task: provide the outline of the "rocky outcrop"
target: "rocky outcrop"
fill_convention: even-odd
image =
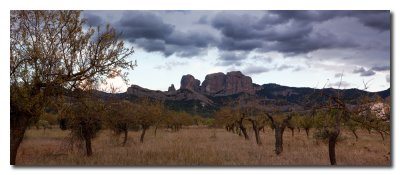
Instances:
[[[175,100],[179,101],[192,100],[197,100],[201,101],[206,104],[210,104],[214,103],[206,96],[226,96],[241,93],[255,94],[257,86],[252,83],[252,79],[248,76],[243,75],[240,71],[235,71],[233,72],[229,72],[226,74],[222,73],[218,73],[210,74],[206,76],[204,82],[200,85],[200,81],[196,79],[190,74],[182,76],[180,89],[176,90],[173,84],[168,88],[168,91],[160,91],[147,89],[136,85],[133,85],[127,89],[127,95],[133,95],[139,97],[148,97],[156,99],[167,100]]]
[[[204,81],[201,86],[201,90],[203,94],[204,93],[208,95],[231,95],[243,92],[246,93],[251,94],[255,94],[255,89],[252,82],[252,79],[248,76],[243,75],[240,71],[232,71],[234,72],[229,72],[225,75],[224,73],[218,73],[210,74],[206,76]]]
[[[172,94],[176,93],[176,88],[175,90],[174,84],[170,84],[172,85],[168,88],[167,94]]]
[[[182,76],[181,80],[181,84],[180,89],[185,89],[190,90],[196,92],[200,92],[200,82],[199,80],[194,78],[192,75],[189,74],[187,75]]]
[[[201,92],[209,95],[222,94],[224,93],[226,81],[226,77],[224,73],[220,72],[218,73],[208,74],[203,82],[201,86]]]
[[[254,94],[255,92],[251,77],[243,75],[240,71],[235,71],[231,72],[228,72],[226,76],[226,85],[225,89],[226,89],[225,95],[230,95],[243,92],[246,93],[250,94]]]
[[[166,94],[165,93],[161,91],[157,91],[144,88],[141,87],[136,85],[131,85],[127,90],[127,94],[129,95],[133,95],[139,97],[149,97],[157,99],[164,99],[166,98]]]
[[[127,95],[132,95],[138,97],[149,97],[154,99],[163,100],[181,101],[194,100],[198,100],[204,103],[205,104],[212,104],[212,101],[205,96],[197,92],[191,90],[185,89],[175,90],[173,83],[168,89],[168,91],[164,92],[156,90],[152,90],[140,87],[141,86],[133,85],[127,89]]]

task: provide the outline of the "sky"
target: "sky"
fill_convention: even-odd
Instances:
[[[96,26],[109,24],[122,34],[120,38],[125,41],[126,45],[134,47],[135,53],[128,58],[139,65],[133,70],[129,71],[129,85],[123,85],[119,79],[108,80],[123,93],[132,84],[154,90],[166,91],[171,84],[179,88],[182,75],[190,74],[202,82],[207,74],[219,72],[240,71],[244,74],[252,77],[253,83],[260,84],[274,83],[287,86],[320,88],[329,87],[344,89],[352,88],[365,89],[365,83],[368,91],[378,91],[385,90],[390,87],[391,15],[389,11],[83,11],[82,17],[86,19],[89,26]]]

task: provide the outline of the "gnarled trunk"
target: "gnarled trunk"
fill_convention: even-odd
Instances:
[[[289,128],[291,131],[292,138],[294,135],[294,129],[296,128],[290,127]]]
[[[381,136],[382,140],[384,141],[385,140],[384,135],[385,134],[381,131],[378,131]]]
[[[254,132],[255,133],[256,141],[257,144],[260,145],[262,144],[261,141],[259,133],[259,131],[262,129],[258,127],[256,121],[253,120],[251,121]]]
[[[124,128],[124,135],[123,146],[125,146],[127,142],[128,134],[128,129],[126,128]]]
[[[246,140],[249,140],[249,135],[248,137],[247,131],[243,124],[243,120],[242,118],[239,122],[239,127],[243,134]]]
[[[87,157],[88,156],[92,156],[93,152],[92,151],[91,138],[89,137],[85,137],[86,152]]]
[[[22,141],[26,130],[28,125],[29,125],[29,121],[32,116],[25,114],[13,114],[11,113],[10,115],[11,119],[10,124],[11,122],[10,145],[10,165],[15,165],[16,161],[16,157],[18,152],[18,149]]]
[[[329,156],[331,165],[336,165],[336,159],[335,148],[337,140],[337,138],[339,134],[339,130],[336,130],[332,132],[327,133],[329,134]]]
[[[278,156],[283,150],[283,137],[284,127],[280,126],[276,126],[278,127],[275,127],[275,152]]]
[[[359,138],[355,130],[352,130],[352,132],[356,139],[356,141],[358,141],[358,137]]]
[[[146,125],[142,125],[142,134],[141,132],[140,142],[143,143],[145,134],[147,129],[148,129],[148,126]]]
[[[306,131],[307,138],[309,138],[309,134],[310,128],[305,128],[305,133]]]

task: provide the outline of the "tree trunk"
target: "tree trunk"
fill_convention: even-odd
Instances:
[[[126,128],[124,128],[124,135],[123,146],[125,146],[127,142],[128,134],[128,129]]]
[[[261,128],[259,129],[257,125],[256,121],[251,121],[252,123],[253,128],[255,135],[256,139],[256,143],[259,145],[263,144],[261,142],[261,140],[259,135],[259,131],[261,130]]]
[[[241,121],[239,123],[239,127],[243,134],[245,138],[245,140],[249,140],[249,137],[247,133],[246,129],[243,124],[243,119],[241,119]]]
[[[87,157],[88,156],[91,156],[93,154],[92,149],[91,142],[91,138],[87,137],[85,137],[86,152]]]
[[[357,142],[358,140],[358,136],[355,130],[352,130],[352,132],[356,139]]]
[[[275,129],[275,151],[276,155],[279,155],[283,150],[283,137],[284,127],[278,126]]]
[[[25,132],[29,123],[30,118],[32,118],[33,117],[29,115],[13,114],[11,111],[10,118],[11,127],[10,130],[11,130],[10,137],[10,165],[15,165],[16,161],[16,157],[18,152],[18,149],[24,137]]]
[[[382,140],[384,141],[385,140],[383,132],[379,131],[378,131],[381,136]]]
[[[141,126],[143,127],[140,139],[140,142],[143,143],[146,130],[148,129],[148,126]]]
[[[310,128],[305,128],[306,133],[307,137],[308,138],[309,138],[309,134]]]
[[[156,124],[154,132],[154,136],[156,136],[158,127],[157,126]]]
[[[337,140],[338,134],[339,136],[339,131],[335,131],[327,133],[329,134],[329,156],[331,165],[336,165],[336,159],[335,148]]]
[[[292,138],[294,135],[294,128],[288,128],[291,130]]]

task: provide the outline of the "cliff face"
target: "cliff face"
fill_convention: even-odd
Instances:
[[[226,75],[222,73],[216,73],[207,75],[204,81],[201,86],[201,90],[203,94],[204,93],[208,95],[220,95],[222,96],[227,95],[231,95],[243,92],[246,93],[251,94],[255,94],[255,88],[253,85],[251,77],[243,75],[240,71],[234,71],[232,72],[228,72]]]
[[[226,76],[226,85],[225,87],[226,91],[225,95],[230,95],[238,93],[243,92],[250,94],[255,94],[255,89],[253,85],[251,77],[243,75],[240,71],[236,71],[234,72],[228,72]]]
[[[209,95],[220,94],[224,93],[225,90],[226,78],[225,74],[221,73],[213,73],[215,74],[210,74],[206,76],[201,86],[201,92]]]
[[[185,89],[190,90],[196,92],[200,92],[200,82],[199,80],[194,78],[192,75],[189,74],[187,75],[182,76],[181,81],[181,85],[180,89]]]

